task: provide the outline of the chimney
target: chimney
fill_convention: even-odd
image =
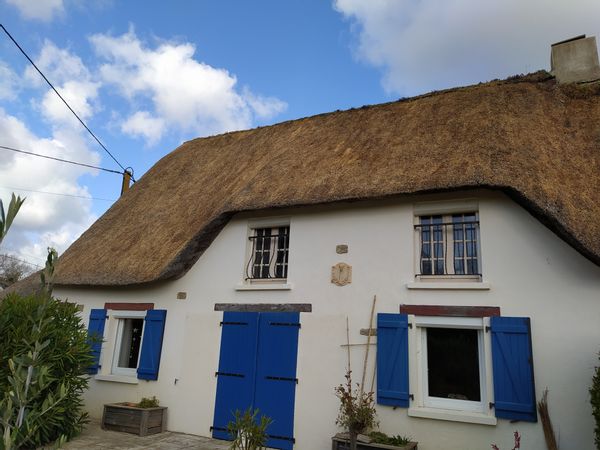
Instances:
[[[127,191],[128,191],[130,187],[130,183],[132,175],[132,169],[128,168],[123,173],[122,183],[121,194],[122,195]]]
[[[551,72],[556,78],[559,83],[591,82],[600,79],[600,67],[596,41],[594,36],[587,38],[584,34],[570,39],[556,43],[551,45]]]

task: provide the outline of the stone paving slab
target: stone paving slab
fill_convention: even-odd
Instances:
[[[168,432],[142,437],[127,433],[102,430],[99,423],[92,421],[86,428],[81,435],[64,445],[62,448],[72,450],[105,450],[112,449],[119,450],[123,449],[140,450],[178,450],[182,449],[213,450],[225,450],[229,449],[229,442],[198,436],[180,433]]]

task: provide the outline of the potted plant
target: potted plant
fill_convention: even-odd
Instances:
[[[345,375],[346,383],[342,384],[335,388],[336,395],[340,400],[340,407],[338,416],[336,420],[336,424],[346,429],[350,450],[357,450],[357,438],[359,434],[362,434],[378,425],[374,403],[374,392],[366,392],[357,384],[357,388],[353,390],[352,383],[351,370],[348,370]],[[338,447],[336,448],[347,448],[349,447]]]
[[[412,441],[410,437],[402,436],[401,435],[389,436],[384,433],[378,431],[374,431],[365,436],[360,436],[357,442],[357,450],[377,449],[400,450],[417,450],[417,442]],[[335,436],[332,441],[332,450],[344,450],[350,448],[350,442],[346,435],[342,433]]]
[[[154,396],[151,398],[144,398],[138,403],[123,402],[121,403],[105,404],[102,419],[102,428],[108,430],[126,432],[144,436],[163,432],[166,428],[166,413],[167,407],[159,406],[159,402]]]

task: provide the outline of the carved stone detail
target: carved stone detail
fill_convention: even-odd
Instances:
[[[331,272],[331,282],[338,286],[344,286],[351,283],[352,279],[352,267],[345,263],[340,262],[333,266]]]

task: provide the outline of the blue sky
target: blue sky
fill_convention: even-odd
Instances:
[[[394,100],[434,90],[549,68],[549,44],[581,33],[599,35],[600,2],[593,0],[548,3],[544,0],[508,0],[484,2],[472,0],[346,0],[168,1],[0,0],[0,20],[113,154],[123,165],[133,167],[138,178],[158,160],[187,139],[274,123],[325,112]],[[39,265],[49,245],[61,252],[103,212],[120,193],[119,176],[0,150],[0,197],[6,202],[12,190],[28,198],[0,253],[8,252]],[[84,132],[4,34],[0,36],[0,144],[118,170],[118,166]],[[50,195],[32,191],[41,191],[67,195]]]

